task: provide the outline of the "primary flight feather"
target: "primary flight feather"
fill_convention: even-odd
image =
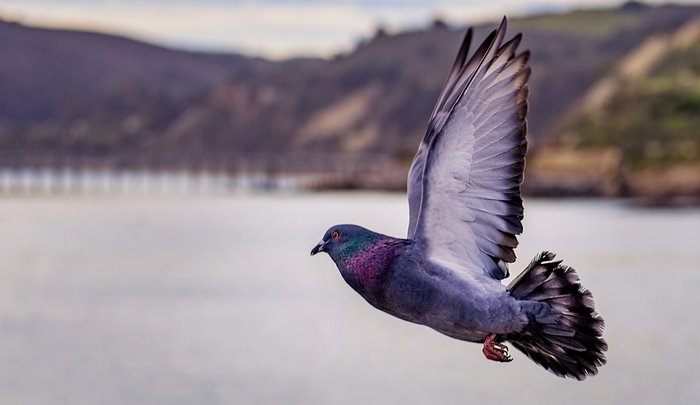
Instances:
[[[557,375],[581,380],[596,373],[605,362],[606,344],[602,337],[604,322],[595,310],[592,295],[582,287],[574,270],[554,260],[554,254],[546,252],[537,255],[521,274],[506,287],[499,281],[509,276],[508,264],[515,261],[516,236],[522,232],[523,206],[520,192],[526,148],[527,83],[530,73],[528,51],[518,53],[521,34],[504,43],[507,23],[505,17],[498,29],[492,32],[468,59],[472,30],[468,31],[430,118],[427,131],[419,146],[408,175],[408,193],[410,217],[407,239],[401,239],[379,234],[355,225],[337,225],[330,228],[310,253],[327,252],[333,260],[345,281],[374,307],[404,320],[425,325],[453,338],[483,344],[483,353],[490,360],[505,362],[512,360],[503,342],[508,341],[534,361]]]

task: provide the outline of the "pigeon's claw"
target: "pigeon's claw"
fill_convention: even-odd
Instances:
[[[491,333],[485,340],[483,346],[482,351],[487,359],[500,362],[508,362],[512,361],[512,357],[508,354],[508,347],[503,344],[496,341],[496,335]]]

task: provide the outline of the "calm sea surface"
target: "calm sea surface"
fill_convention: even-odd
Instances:
[[[552,250],[578,270],[585,286],[592,290],[607,325],[608,363],[597,376],[582,383],[551,376],[515,350],[513,363],[497,364],[484,359],[479,345],[455,341],[421,326],[405,323],[373,309],[345,285],[327,255],[309,257],[309,251],[331,224],[358,223],[382,233],[404,235],[407,222],[407,207],[402,194],[235,195],[231,197],[124,197],[0,198],[0,404],[43,404],[433,404],[504,403],[535,404],[700,403],[697,369],[700,359],[700,209],[635,209],[618,202],[526,200],[525,230],[512,273],[516,274],[540,249]]]

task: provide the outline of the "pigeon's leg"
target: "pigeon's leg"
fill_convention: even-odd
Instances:
[[[508,362],[512,361],[512,357],[508,353],[508,347],[503,344],[496,341],[496,335],[491,333],[485,340],[483,346],[482,351],[487,359],[500,362]]]

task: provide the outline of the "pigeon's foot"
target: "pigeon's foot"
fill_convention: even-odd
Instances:
[[[508,347],[503,344],[496,341],[496,334],[491,334],[485,339],[482,350],[483,353],[487,359],[500,362],[508,362],[512,361],[512,357],[508,353]]]

